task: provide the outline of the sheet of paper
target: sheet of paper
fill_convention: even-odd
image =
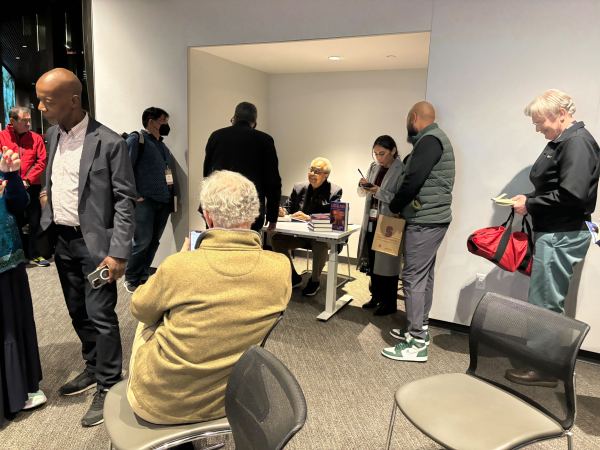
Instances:
[[[515,202],[509,198],[508,198],[506,193],[504,193],[500,195],[491,199],[493,202],[500,206],[513,206]]]

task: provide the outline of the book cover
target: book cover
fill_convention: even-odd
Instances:
[[[310,215],[311,219],[311,222],[315,223],[316,222],[326,223],[330,223],[331,219],[330,214],[326,213],[316,213]]]
[[[331,202],[331,217],[332,229],[336,231],[346,231],[348,226],[349,214],[349,203],[343,202]]]

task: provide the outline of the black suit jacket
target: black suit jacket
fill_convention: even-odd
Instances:
[[[136,194],[135,181],[127,147],[124,140],[119,135],[90,117],[80,161],[78,195],[79,200],[78,213],[81,231],[86,245],[94,262],[99,264],[106,256],[110,256],[125,259],[129,257],[135,224],[134,209]],[[46,137],[47,141],[48,161],[46,179],[47,204],[43,211],[40,223],[43,230],[48,229],[53,222],[52,197],[52,167],[58,144],[58,126],[53,126],[48,131]]]
[[[342,196],[342,188],[326,180],[316,191],[312,189],[311,185],[307,182],[296,183],[293,188],[292,192],[284,207],[289,215],[299,211],[309,215],[317,213],[329,213],[331,208],[330,204],[334,201],[340,201]],[[310,204],[307,203],[307,197],[310,197]]]
[[[213,132],[207,141],[204,165],[203,176],[206,177],[216,170],[228,170],[240,173],[249,179],[255,184],[259,198],[261,210],[261,218],[266,213],[267,222],[276,222],[281,194],[281,180],[278,168],[278,160],[273,138],[268,134],[253,128],[248,123],[242,122]]]

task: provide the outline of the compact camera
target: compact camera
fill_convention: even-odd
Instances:
[[[88,275],[88,279],[93,289],[98,289],[102,286],[108,282],[110,273],[109,272],[108,266],[105,265],[96,269],[96,270]]]

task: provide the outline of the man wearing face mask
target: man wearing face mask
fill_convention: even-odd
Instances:
[[[128,292],[133,293],[138,286],[146,282],[149,276],[149,271],[170,213],[173,212],[176,199],[175,170],[175,162],[171,153],[163,141],[163,137],[168,135],[170,131],[168,113],[163,109],[156,107],[149,107],[142,113],[142,122],[144,129],[137,133],[131,133],[126,140],[134,172],[138,195],[135,212],[136,224],[131,255],[126,268],[124,286]]]
[[[427,350],[430,340],[428,329],[429,312],[432,306],[435,262],[437,251],[445,235],[451,220],[451,205],[455,171],[453,148],[448,138],[435,122],[435,110],[430,103],[422,101],[415,104],[408,113],[407,120],[408,142],[413,143],[413,149],[406,162],[406,173],[400,188],[390,203],[389,208],[393,213],[398,213],[407,221],[403,243],[404,265],[402,271],[402,282],[405,295],[407,326],[403,329],[393,329],[390,334],[401,341],[397,346],[383,349],[383,355],[393,360],[427,362]]]

